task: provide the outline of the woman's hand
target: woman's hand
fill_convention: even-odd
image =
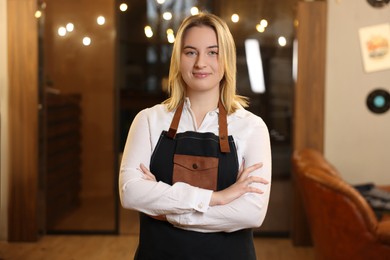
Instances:
[[[237,180],[234,184],[227,188],[221,191],[213,192],[212,197],[210,202],[210,206],[220,205],[224,205],[229,203],[234,200],[246,193],[255,193],[262,194],[263,191],[251,185],[253,183],[257,183],[268,184],[268,181],[258,176],[249,176],[250,173],[262,167],[262,163],[255,164],[249,167],[244,168],[244,161],[238,175]]]
[[[140,165],[140,169],[139,170],[144,174],[143,178],[147,180],[149,180],[157,182],[156,178],[155,177],[144,164],[141,163]]]
[[[157,181],[155,177],[144,164],[141,163],[140,166],[139,170],[144,174],[143,178],[147,180],[148,180],[152,181],[157,182]],[[154,216],[148,215],[151,217],[157,220],[164,221],[166,221],[166,216],[164,215],[160,215]]]

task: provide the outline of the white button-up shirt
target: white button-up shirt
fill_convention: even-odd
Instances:
[[[261,118],[242,108],[227,117],[228,129],[228,134],[233,136],[237,151],[240,167],[244,160],[247,167],[257,163],[263,162],[262,167],[250,174],[260,176],[270,182],[269,184],[253,184],[263,191],[263,194],[248,193],[225,205],[211,206],[209,205],[213,191],[199,188],[180,182],[170,185],[166,183],[147,180],[143,177],[143,173],[138,169],[141,163],[148,167],[150,163],[151,156],[156,146],[162,131],[168,130],[175,112],[168,112],[165,105],[160,104],[141,111],[134,119],[129,132],[121,162],[119,181],[120,198],[123,207],[139,211],[152,216],[165,215],[168,221],[179,228],[202,232],[232,232],[241,229],[259,227],[265,218],[269,199],[271,180],[271,155],[269,135],[267,127]],[[211,132],[218,136],[218,109],[207,113],[198,129],[195,118],[191,110],[189,99],[186,100],[177,133],[188,131]]]

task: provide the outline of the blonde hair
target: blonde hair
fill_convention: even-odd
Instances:
[[[206,26],[211,27],[215,32],[217,37],[219,49],[219,62],[223,67],[224,75],[220,83],[221,95],[221,100],[228,114],[235,112],[240,106],[247,107],[248,105],[248,98],[236,94],[236,49],[233,37],[226,23],[220,18],[215,15],[208,13],[200,13],[196,15],[187,17],[182,23],[178,30],[172,53],[170,67],[168,86],[168,92],[170,97],[162,103],[166,104],[169,111],[174,110],[185,97],[186,93],[186,85],[180,72],[180,60],[182,49],[182,44],[184,36],[187,30],[193,27]]]

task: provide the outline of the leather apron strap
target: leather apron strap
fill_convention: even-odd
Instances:
[[[227,112],[220,99],[218,106],[219,106],[219,134],[220,148],[221,152],[228,153],[230,152],[230,149],[228,141],[228,137],[227,118]]]
[[[229,153],[230,149],[228,141],[227,115],[227,114],[226,110],[221,101],[220,100],[218,104],[219,112],[219,116],[218,120],[219,126],[219,138],[220,148],[221,152],[225,153]],[[175,138],[178,127],[182,112],[184,104],[184,102],[181,102],[178,106],[176,110],[173,118],[168,133],[167,131],[167,136],[171,138]]]
[[[184,102],[181,102],[178,106],[176,110],[173,118],[168,132],[167,131],[167,136],[172,139],[174,139],[175,138],[178,127],[182,112],[184,104]]]

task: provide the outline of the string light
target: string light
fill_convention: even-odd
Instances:
[[[147,38],[151,38],[153,36],[153,32],[151,27],[149,26],[145,26],[144,31]]]
[[[268,25],[268,21],[266,19],[262,19],[259,23],[259,24],[256,25],[256,30],[261,33],[263,33]]]
[[[260,25],[265,28],[268,26],[268,21],[264,19],[263,18],[260,22]]]
[[[66,31],[71,32],[74,30],[74,24],[72,23],[68,23],[66,26]]]
[[[280,36],[278,39],[278,44],[282,47],[283,47],[287,45],[287,41],[285,37],[284,36]]]
[[[105,17],[104,16],[100,16],[97,18],[97,22],[100,26],[101,25],[105,24]]]
[[[168,28],[166,32],[167,34],[167,39],[169,43],[174,43],[175,39],[174,32],[170,27],[169,30]]]
[[[195,15],[199,14],[199,9],[196,7],[192,7],[190,10],[191,15]]]
[[[42,12],[39,10],[36,11],[34,16],[36,17],[34,18],[40,18],[42,16]]]
[[[122,5],[121,3],[119,7],[120,11],[124,12],[128,9],[128,5],[126,3],[122,3]]]
[[[256,30],[261,33],[263,33],[265,31],[265,27],[264,27],[259,24],[256,25]]]
[[[173,19],[172,18],[172,13],[170,12],[164,12],[163,15],[163,19],[168,21],[169,20]]]
[[[84,37],[82,41],[83,45],[88,46],[91,44],[91,38],[89,37]]]
[[[58,28],[58,35],[62,37],[66,35],[67,31],[65,27],[62,26]]]
[[[233,14],[231,17],[231,19],[233,23],[237,23],[239,20],[239,15],[237,14]]]

